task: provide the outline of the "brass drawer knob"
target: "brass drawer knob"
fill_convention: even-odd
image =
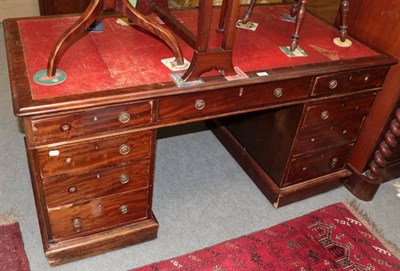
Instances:
[[[118,120],[119,118],[120,123],[125,123],[129,122],[130,118],[130,114],[129,114],[125,112],[121,112],[119,115]]]
[[[365,74],[364,81],[365,83],[369,81],[370,80],[370,76],[368,73],[366,76]]]
[[[328,119],[330,114],[329,115],[329,111],[326,110],[322,112],[321,115],[321,119],[325,120]]]
[[[329,164],[331,168],[335,168],[337,165],[338,161],[338,157],[333,157],[332,159],[331,157],[330,163],[331,164]]]
[[[130,151],[130,147],[128,145],[124,144],[120,146],[119,150],[120,154],[125,155],[129,153]]]
[[[125,184],[129,182],[129,176],[126,174],[124,174],[120,176],[119,180],[121,184]]]
[[[128,206],[126,205],[122,205],[119,209],[120,213],[123,214],[127,214],[128,212]]]
[[[70,131],[71,127],[71,125],[67,123],[65,123],[60,126],[60,130],[63,132],[67,132]]]
[[[329,88],[331,89],[335,89],[338,85],[338,81],[334,79],[335,80],[331,80],[329,83]]]
[[[79,218],[75,218],[74,220],[73,218],[72,225],[73,227],[76,232],[80,232],[82,228],[82,220]]]
[[[200,111],[200,110],[204,109],[206,104],[205,102],[206,101],[202,99],[198,99],[197,101],[196,99],[195,106],[194,104],[195,109]]]
[[[68,192],[70,193],[74,193],[77,192],[77,187],[76,186],[72,186],[68,188]]]
[[[283,89],[281,88],[276,88],[274,91],[274,96],[278,98],[282,96],[283,94]]]

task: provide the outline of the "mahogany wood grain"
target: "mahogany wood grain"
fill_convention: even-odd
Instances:
[[[79,174],[45,178],[43,180],[43,186],[46,196],[46,204],[49,209],[64,205],[71,204],[105,196],[143,188],[148,188],[149,184],[150,161],[137,161],[131,165],[101,169],[92,171],[88,173]]]
[[[372,104],[375,98],[375,94],[364,96],[358,97],[350,96],[345,98],[339,99],[334,99],[324,103],[319,102],[317,103],[312,103],[307,107],[304,122],[302,127],[306,128],[309,127],[315,127],[321,125],[325,125],[336,122],[343,121],[349,118],[361,118],[367,115]]]
[[[288,186],[297,183],[327,175],[344,169],[347,164],[349,153],[354,144],[350,144],[340,147],[336,146],[329,148],[316,152],[310,152],[304,155],[294,157],[291,161],[286,179],[281,186]]]
[[[221,119],[218,122],[220,126],[225,125],[227,133],[229,132],[242,147],[260,166],[271,178],[280,188],[288,165],[288,158],[290,155],[301,118],[303,109],[303,105],[298,105],[262,112],[258,112]],[[218,139],[222,140],[221,135]]]
[[[55,76],[58,64],[64,54],[71,45],[81,38],[81,36],[85,34],[86,30],[96,19],[100,15],[103,10],[103,6],[104,4],[103,0],[92,0],[87,8],[83,14],[79,18],[68,30],[63,33],[55,45],[49,57],[47,68],[47,76],[51,77]]]
[[[229,88],[217,91],[176,96],[159,100],[159,120],[170,119],[185,119],[197,117],[205,115],[211,115],[231,111],[232,109],[241,110],[251,107],[277,103],[289,100],[294,100],[307,97],[311,80],[310,78],[301,78],[292,80],[262,84],[229,89]],[[197,102],[204,102],[204,108],[196,108]]]
[[[348,30],[351,35],[357,37],[394,56],[400,59],[400,38],[398,34],[400,30],[400,23],[398,19],[400,15],[400,1],[383,0],[378,2],[371,0],[350,0],[349,23]],[[382,92],[378,95],[369,115],[362,129],[358,140],[350,157],[350,163],[355,171],[361,173],[366,170],[371,159],[385,131],[385,126],[395,109],[400,96],[400,65],[398,64],[391,68],[387,76]],[[353,194],[366,200],[372,200],[379,186],[379,185],[369,183],[363,179],[361,174],[357,177],[354,173],[348,182],[347,187]],[[370,193],[366,193],[367,189]]]
[[[133,103],[111,107],[96,109],[82,112],[78,112],[74,114],[46,117],[42,117],[32,120],[31,125],[35,143],[39,145],[41,144],[70,139],[84,135],[89,135],[102,132],[111,131],[117,129],[123,129],[142,126],[149,123],[153,120],[152,109],[153,106],[151,101],[149,102],[137,103]]]
[[[335,146],[342,145],[352,142],[356,140],[364,120],[365,116],[357,118],[353,118],[353,117],[333,123],[329,123],[326,125],[318,125],[313,127],[301,129],[298,134],[296,143],[293,150],[293,154],[296,155],[301,154],[307,152],[311,149],[317,150],[319,149],[326,148],[326,146],[330,146],[335,145]]]
[[[184,61],[183,58],[183,54],[178,42],[173,34],[165,28],[154,22],[148,19],[127,0],[92,0],[85,11],[73,25],[64,32],[57,42],[49,58],[47,68],[47,76],[51,77],[55,76],[58,64],[62,57],[69,47],[73,45],[80,37],[86,33],[86,29],[95,21],[104,10],[112,10],[120,12],[126,16],[138,26],[148,31],[158,37],[166,43],[173,53],[176,61],[178,65],[183,65]]]
[[[317,77],[314,84],[313,91],[313,95],[322,95],[339,93],[348,92],[353,92],[359,90],[363,90],[373,88],[378,88],[382,86],[384,81],[385,76],[389,69],[383,68],[374,69],[361,70],[335,74],[322,76]]]
[[[197,38],[191,63],[187,71],[183,74],[182,79],[188,81],[199,79],[202,74],[208,71],[217,70],[226,76],[232,75],[236,75],[236,71],[234,70],[232,58],[232,51],[234,43],[236,31],[236,24],[239,14],[240,0],[231,0],[227,5],[223,5],[227,9],[225,12],[224,24],[225,32],[224,30],[220,48],[208,48],[208,43],[211,30],[211,26],[212,0],[205,0],[200,3],[199,8],[197,35]]]
[[[319,136],[324,136],[324,131],[312,130],[335,125],[353,112],[354,126],[358,127],[367,113],[374,94],[380,90],[377,82],[385,77],[386,72],[376,72],[378,78],[371,77],[371,85],[361,85],[359,79],[351,82],[340,74],[357,74],[369,70],[385,70],[396,61],[380,51],[374,56],[268,69],[268,76],[257,76],[257,70],[248,72],[249,79],[228,82],[221,76],[207,77],[203,85],[185,88],[179,88],[170,82],[56,97],[51,99],[32,99],[17,19],[4,21],[11,87],[13,94],[14,112],[23,119],[26,135],[29,165],[44,249],[50,264],[54,265],[101,253],[156,237],[158,224],[152,214],[153,181],[155,153],[155,134],[157,128],[223,116],[238,115],[233,122],[231,132],[225,127],[219,126],[224,135],[221,139],[262,191],[276,207],[318,194],[341,185],[343,179],[354,172],[342,167],[342,162],[354,140],[345,138],[333,139],[326,147],[315,149],[310,144],[300,152],[295,152],[296,145],[314,132]],[[289,174],[289,163],[299,163],[298,170],[303,166],[301,157],[307,158],[312,166],[321,174],[303,179],[300,183],[284,186],[284,177]],[[123,205],[125,194],[143,193],[127,210],[134,210],[133,217],[125,220],[115,213],[107,217],[100,214],[105,210],[112,212]],[[141,178],[140,185],[129,188],[117,188],[112,182],[128,169],[130,176]],[[45,136],[60,128],[64,120],[74,120],[72,128],[79,127],[79,131],[69,137]],[[127,127],[118,123],[120,108],[140,117]],[[345,86],[336,92],[325,89],[330,77],[339,74],[339,86],[345,82]],[[85,195],[68,202],[68,196],[62,196],[60,191],[68,190],[75,185],[71,192],[85,190]],[[106,180],[96,191],[90,189],[98,175]],[[326,108],[333,112],[326,122],[318,120]],[[131,152],[125,155],[120,153],[121,143],[131,147]],[[145,184],[146,170],[140,166],[145,164],[148,168],[148,185]],[[313,84],[317,78],[321,80],[313,94]],[[97,215],[101,216],[101,223],[97,225],[93,219]],[[325,163],[316,165],[323,152]],[[325,171],[327,163],[336,166],[330,171]],[[99,125],[91,124],[94,112]],[[74,224],[81,232],[73,234]],[[226,46],[234,39],[225,39]],[[39,144],[35,143],[36,138],[44,141]],[[106,8],[115,8],[107,2]],[[230,6],[233,15],[236,6]],[[246,112],[255,112],[248,115],[241,115]],[[265,170],[270,165],[271,173]],[[137,162],[141,169],[136,171]],[[338,159],[332,160],[333,153]],[[160,5],[166,2],[159,0]]]
[[[214,122],[209,124],[214,134],[221,142],[261,191],[273,205],[276,208],[295,202],[302,200],[315,195],[320,194],[343,185],[344,178],[350,175],[350,171],[346,169],[305,182],[282,188],[278,187],[276,184],[254,158],[243,147],[224,125],[215,125],[215,122]]]
[[[154,156],[155,142],[151,146],[151,151],[149,175],[150,181],[148,189],[147,219],[139,221],[134,221],[125,226],[119,227],[77,238],[69,239],[59,242],[54,242],[51,232],[50,223],[47,210],[43,185],[40,174],[41,169],[38,162],[37,152],[26,147],[34,196],[39,223],[43,246],[49,265],[53,266],[66,263],[88,257],[96,255],[131,245],[144,242],[153,239],[157,237],[158,227],[158,223],[151,211],[152,185],[154,166]]]
[[[122,165],[126,165],[136,161],[149,158],[151,145],[154,139],[150,130],[139,132],[128,135],[91,140],[83,143],[66,144],[58,146],[42,148],[37,151],[41,169],[41,176],[46,177],[74,173],[102,168],[107,166]],[[127,153],[122,153],[124,147],[128,147]],[[51,152],[57,153],[52,156]]]
[[[125,192],[115,195],[109,195],[104,197],[98,198],[82,203],[71,204],[63,207],[49,209],[49,217],[51,230],[53,238],[53,242],[58,242],[63,240],[91,234],[103,231],[123,225],[129,224],[136,221],[145,219],[147,212],[147,200],[148,192],[146,188],[141,190]],[[79,225],[75,225],[74,222],[79,220]]]
[[[148,241],[157,238],[158,222],[153,215],[149,219],[141,221],[134,222],[124,226],[86,236],[53,244],[51,243],[46,243],[45,253],[50,266],[54,266],[101,254],[117,249]]]

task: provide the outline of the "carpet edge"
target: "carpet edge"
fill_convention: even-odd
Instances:
[[[400,259],[400,248],[394,243],[390,241],[386,238],[385,237],[381,230],[368,214],[365,210],[360,207],[360,203],[355,199],[352,199],[342,203],[349,209],[352,214],[357,217],[368,230],[397,258]]]
[[[0,214],[0,226],[6,225],[10,225],[17,222],[20,217],[20,215],[14,210],[10,210]]]

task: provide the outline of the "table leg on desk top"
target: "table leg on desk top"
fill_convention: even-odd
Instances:
[[[92,0],[88,7],[78,20],[66,31],[65,31],[57,42],[49,58],[47,68],[47,76],[52,77],[55,75],[58,64],[63,55],[67,50],[71,46],[84,34],[86,30],[98,17],[104,10],[116,10],[122,13],[139,26],[157,36],[165,42],[174,54],[178,65],[183,65],[184,61],[183,54],[178,42],[171,32],[156,23],[145,18],[136,8],[132,6],[128,0]],[[138,6],[145,7],[142,2],[146,2],[150,5],[152,1],[145,0],[143,1],[138,1]],[[159,0],[158,2],[167,2],[164,0]]]
[[[92,0],[89,6],[78,20],[66,31],[65,31],[57,42],[53,50],[50,55],[47,66],[47,76],[51,77],[55,76],[56,70],[59,62],[61,58],[68,48],[72,45],[84,34],[86,29],[93,23],[103,10],[104,2],[103,0]]]

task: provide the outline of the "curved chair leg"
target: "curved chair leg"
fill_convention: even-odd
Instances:
[[[297,48],[298,44],[300,30],[304,19],[305,13],[305,8],[306,0],[295,1],[292,7],[292,12],[294,9],[297,13],[296,15],[295,13],[296,19],[295,26],[295,30],[292,36],[290,47],[290,50],[293,52]],[[295,5],[298,5],[296,8]],[[294,15],[292,14],[291,14],[292,16]]]
[[[341,42],[345,42],[347,37],[347,29],[348,27],[347,22],[347,18],[349,10],[349,1],[347,0],[341,0],[340,5],[340,24],[339,29],[340,27],[340,40]]]
[[[183,54],[178,42],[171,32],[156,23],[149,20],[130,4],[129,0],[122,0],[123,4],[121,8],[123,10],[117,10],[126,16],[134,23],[140,27],[152,33],[164,41],[172,51],[175,57],[175,61],[177,62],[177,65],[184,65],[184,59]]]
[[[50,78],[55,75],[58,64],[61,58],[66,51],[74,42],[78,40],[88,27],[93,23],[103,10],[103,0],[92,0],[88,7],[79,19],[66,31],[64,33],[57,42],[49,58],[47,68],[47,74]]]

